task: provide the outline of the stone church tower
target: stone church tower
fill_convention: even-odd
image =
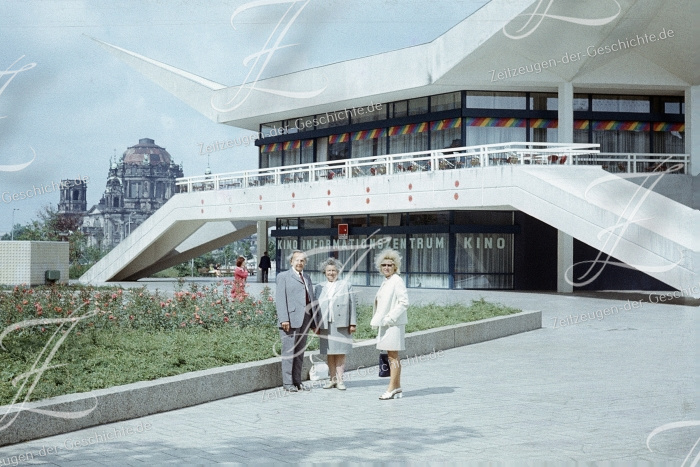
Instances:
[[[71,215],[84,215],[87,210],[87,200],[86,196],[87,188],[87,180],[77,179],[70,179],[66,180],[61,180],[60,199],[58,207],[58,211],[60,214]]]

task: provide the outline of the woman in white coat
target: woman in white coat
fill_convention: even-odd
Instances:
[[[396,250],[386,249],[378,254],[375,258],[375,265],[385,278],[376,295],[373,316],[370,324],[378,329],[377,348],[381,350],[386,350],[388,355],[390,371],[390,382],[386,392],[379,397],[382,400],[400,398],[402,393],[400,381],[401,369],[398,353],[405,350],[405,326],[407,322],[407,310],[409,303],[405,283],[399,275],[401,264],[401,258]]]
[[[326,354],[329,369],[330,381],[325,385],[324,389],[336,388],[342,390],[346,389],[343,378],[346,356],[351,351],[353,342],[352,334],[356,329],[356,302],[355,295],[350,284],[344,280],[338,280],[341,267],[340,263],[334,258],[329,258],[321,264],[320,270],[325,276],[327,280],[315,287],[314,294],[318,301],[319,308],[321,312],[321,320],[319,324],[320,354]]]

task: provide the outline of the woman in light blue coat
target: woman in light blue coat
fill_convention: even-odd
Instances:
[[[381,350],[386,350],[388,355],[390,372],[390,382],[386,392],[379,397],[382,400],[400,398],[402,394],[400,379],[401,373],[400,361],[398,355],[399,351],[405,350],[405,326],[407,322],[407,310],[409,303],[405,283],[399,275],[401,264],[401,257],[395,250],[387,249],[375,256],[375,265],[385,278],[376,295],[373,316],[370,324],[378,329],[377,348]]]
[[[313,294],[317,298],[321,317],[318,324],[320,341],[320,354],[326,354],[329,369],[330,381],[325,385],[324,389],[336,388],[342,390],[346,389],[343,378],[345,367],[346,354],[351,351],[353,341],[352,334],[356,329],[356,304],[355,295],[350,284],[344,280],[338,280],[341,267],[340,263],[334,258],[329,258],[321,264],[320,270],[326,277],[327,281],[317,285]]]

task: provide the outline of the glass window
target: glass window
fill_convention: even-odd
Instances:
[[[454,216],[454,225],[513,225],[513,211],[455,211]]]
[[[390,104],[390,110],[389,117],[394,118],[403,117],[408,115],[408,106],[407,101],[401,101]]]
[[[287,166],[292,165],[305,164],[313,162],[313,140],[297,140],[295,141],[288,141],[282,144],[282,147],[284,151],[284,165]]]
[[[310,131],[314,129],[314,122],[315,116],[311,115],[312,116],[308,116],[299,118],[292,120],[286,121],[290,129],[290,133],[292,132],[291,129],[294,129],[299,132]]]
[[[422,97],[420,98],[412,99],[408,101],[408,111],[409,115],[416,115],[423,114],[428,112],[428,97]]]
[[[446,110],[459,109],[461,106],[461,92],[454,92],[452,93],[442,94],[431,97],[431,112],[436,112]]]
[[[456,245],[455,268],[455,288],[462,289],[469,289],[508,288],[512,287],[513,261],[513,234],[491,233],[456,233],[455,237]]]
[[[535,110],[555,111],[558,110],[558,98],[557,94],[553,93],[530,93],[530,109]]]
[[[351,150],[352,158],[357,158],[368,157],[386,154],[387,129],[375,129],[373,130],[365,130],[352,133],[351,138]]]
[[[376,104],[371,104],[365,107],[360,107],[353,109],[351,119],[352,123],[358,123],[383,120],[386,119],[386,114],[387,104],[378,103]]]
[[[530,141],[535,142],[558,142],[558,119],[530,119]]]
[[[449,287],[449,275],[445,273],[449,270],[449,257],[448,252],[449,234],[413,234],[408,236],[408,242],[410,249],[410,260],[407,265],[404,258],[404,264],[402,272],[407,272],[409,279],[408,286],[413,287],[444,288]],[[435,274],[439,272],[443,272],[443,274]]]
[[[449,225],[449,212],[435,212],[433,213],[409,213],[409,225],[413,226],[418,225]]]
[[[427,122],[391,127],[388,129],[389,139],[389,150],[391,154],[395,154],[422,151],[428,150],[428,132],[429,126]]]
[[[347,224],[351,227],[367,227],[367,215],[358,215],[356,216],[334,216],[332,222],[332,227],[334,228],[341,224]]]
[[[271,168],[278,167],[282,166],[282,145],[279,143],[271,143],[273,144],[262,145],[260,148],[260,168]]]
[[[659,122],[653,124],[654,132],[653,136],[654,146],[654,153],[680,154],[685,153],[685,139],[684,124],[671,124]]]
[[[573,111],[589,111],[589,102],[588,95],[584,94],[574,94],[573,105]]]
[[[129,191],[129,197],[134,198],[140,197],[140,193],[141,185],[139,182],[130,182],[129,185],[130,190]]]
[[[671,114],[680,114],[681,104],[680,102],[665,102],[664,105],[664,113]]]
[[[278,136],[284,132],[281,130],[283,127],[282,121],[278,121],[274,122],[266,123],[262,124],[260,132],[263,138],[270,136]]]
[[[486,92],[468,91],[466,104],[468,108],[503,109],[526,109],[526,94],[513,92]]]
[[[295,124],[295,120],[285,120],[287,121],[283,121],[284,134],[293,134],[299,132],[299,130]]]
[[[466,130],[466,146],[486,144],[493,144],[511,142],[525,142],[527,135],[525,119],[491,118],[465,118]]]
[[[284,166],[297,165],[301,164],[301,148],[295,148],[285,149],[292,146],[288,143],[294,143],[292,142],[287,142],[283,144],[284,149],[285,147],[283,161],[284,159]]]
[[[430,122],[430,127],[431,135],[430,139],[431,145],[431,149],[441,149],[453,147],[459,147],[463,146],[461,139],[461,118],[453,118],[434,122]]]
[[[329,112],[322,114],[316,115],[317,124],[316,127],[317,129],[337,127],[350,124],[350,111],[342,110],[334,112]]]
[[[611,112],[647,113],[650,113],[650,100],[648,97],[630,96],[593,95],[592,104],[592,111]]]
[[[368,248],[371,249],[376,247],[376,239],[369,240],[364,236],[350,235],[347,240],[338,240],[335,235],[332,240],[331,255],[337,258],[343,266],[342,274],[342,278],[347,280],[354,285],[366,285],[367,270],[371,270],[367,258],[369,255],[364,256]]]
[[[387,220],[387,215],[385,214],[370,214],[369,219],[369,226],[384,226],[388,225]]]
[[[300,218],[299,224],[301,229],[327,228],[331,228],[331,220],[330,216],[326,216],[322,217]]]
[[[592,128],[592,143],[596,143],[600,144],[600,152],[637,152],[646,153],[650,152],[649,124],[638,122],[596,121],[591,122]]]
[[[349,133],[342,134],[329,136],[328,139],[327,160],[329,161],[344,160],[349,158],[349,152],[350,148],[349,139]]]
[[[299,219],[297,218],[278,218],[276,223],[277,229],[288,230],[294,229],[298,229]]]

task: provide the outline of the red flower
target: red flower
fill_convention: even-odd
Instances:
[[[223,320],[226,324],[227,323],[229,322],[229,319],[226,315]]]

